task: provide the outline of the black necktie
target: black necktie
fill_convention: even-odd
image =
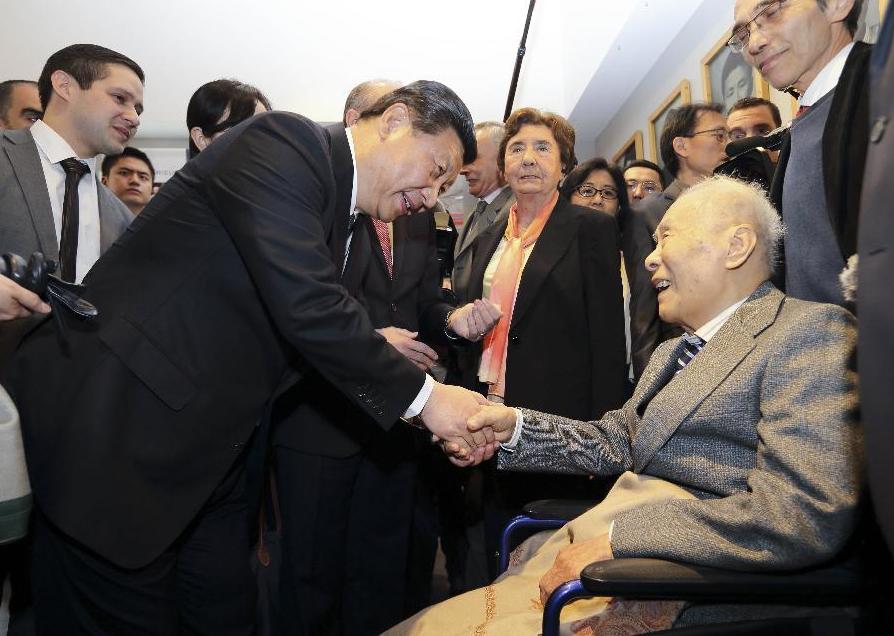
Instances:
[[[705,345],[706,341],[694,334],[684,333],[682,337],[683,343],[683,350],[677,360],[678,367],[674,374],[681,372],[692,360],[695,356]]]
[[[60,249],[61,277],[64,281],[75,282],[78,243],[79,223],[79,211],[78,184],[82,177],[90,171],[89,167],[84,163],[73,157],[59,161],[66,174],[62,213]]]
[[[488,204],[486,200],[480,199],[475,209],[466,220],[466,228],[463,237],[463,247],[469,241],[471,233],[475,224],[483,213]]]

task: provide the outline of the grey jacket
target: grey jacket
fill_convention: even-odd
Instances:
[[[836,555],[853,531],[862,462],[855,373],[849,367],[856,340],[855,319],[840,307],[790,299],[766,282],[752,294],[685,369],[675,377],[676,361],[682,350],[681,339],[668,340],[656,350],[631,399],[621,409],[607,413],[599,422],[579,422],[525,410],[523,432],[514,453],[500,452],[500,469],[600,474],[614,474],[629,470],[666,479],[690,490],[699,499],[642,506],[615,518],[611,544],[615,557],[652,557],[741,570],[786,569],[810,566]]]
[[[48,191],[36,144],[29,130],[0,130],[0,253],[15,252],[27,258],[33,251],[41,251],[49,259],[58,260],[58,246]],[[104,253],[133,220],[133,214],[115,195],[99,182],[99,175],[95,175],[97,183],[100,225],[100,252]]]

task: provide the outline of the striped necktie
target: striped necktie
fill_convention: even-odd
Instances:
[[[683,350],[677,360],[678,367],[675,372],[675,374],[680,372],[693,360],[695,356],[705,345],[706,341],[694,334],[684,333],[682,337],[683,343]]]

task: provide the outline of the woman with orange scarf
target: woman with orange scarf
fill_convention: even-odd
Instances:
[[[503,317],[483,341],[481,360],[474,378],[467,374],[464,384],[487,394],[493,400],[577,418],[599,418],[605,411],[620,407],[627,395],[625,335],[621,283],[618,271],[619,242],[617,224],[612,215],[573,205],[558,195],[558,184],[574,165],[574,130],[563,117],[529,108],[516,110],[507,121],[497,161],[517,199],[506,218],[499,219],[476,239],[471,269],[470,298],[487,298],[501,307]],[[503,524],[527,501],[548,497],[591,497],[594,484],[581,477],[503,473],[491,476],[485,500],[486,552],[494,555],[496,538]]]

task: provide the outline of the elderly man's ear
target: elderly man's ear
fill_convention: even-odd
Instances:
[[[755,249],[757,244],[757,237],[753,227],[749,225],[743,224],[734,227],[730,235],[725,264],[727,269],[737,269],[742,266],[748,261]]]

